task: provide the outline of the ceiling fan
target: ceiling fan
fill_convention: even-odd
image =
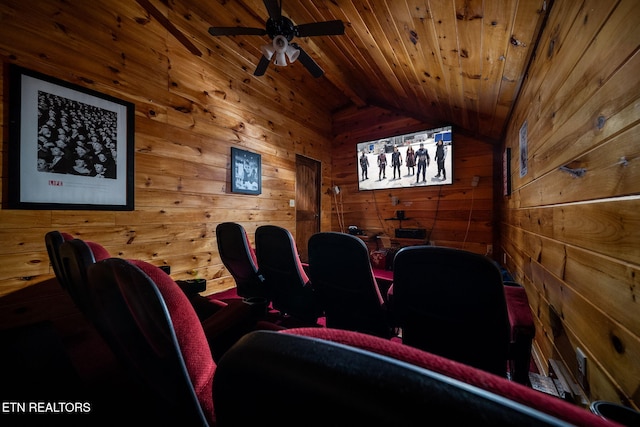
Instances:
[[[269,16],[266,22],[266,28],[238,27],[210,27],[208,31],[212,36],[239,35],[267,35],[272,39],[272,43],[261,47],[262,56],[254,73],[255,76],[263,76],[273,57],[275,65],[286,66],[288,57],[289,62],[294,62],[297,58],[315,78],[322,76],[324,72],[316,62],[296,43],[292,43],[293,37],[304,37],[328,35],[343,35],[345,30],[344,23],[339,20],[325,21],[298,25],[294,25],[292,21],[281,14],[282,1],[274,0],[263,0]]]

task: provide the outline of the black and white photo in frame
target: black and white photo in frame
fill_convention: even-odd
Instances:
[[[133,210],[134,107],[131,103],[19,67],[11,66],[11,73],[9,146],[10,170],[9,206],[13,208],[30,209],[84,209],[107,210]]]
[[[258,154],[232,147],[231,150],[231,165],[232,171],[231,176],[232,192],[236,193],[253,194],[261,194],[261,156]]]

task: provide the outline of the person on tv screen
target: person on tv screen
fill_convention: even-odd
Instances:
[[[384,149],[381,149],[381,151],[377,158],[377,161],[379,169],[379,181],[383,180],[381,179],[386,179],[386,172],[387,158]]]
[[[360,159],[360,164],[362,172],[362,180],[364,180],[368,179],[368,170],[369,162],[365,152],[364,150]]]
[[[409,145],[406,152],[406,156],[405,163],[407,167],[407,174],[410,176],[415,174],[415,167],[416,163],[415,158],[415,152],[412,146],[410,145]]]
[[[401,154],[398,150],[398,146],[394,146],[392,157],[393,179],[396,179],[396,170],[398,175],[398,179],[402,178],[401,177],[401,174],[400,167],[402,164],[402,158]]]
[[[420,174],[422,171],[422,178],[423,182],[426,182],[426,170],[430,163],[430,157],[427,150],[424,147],[424,143],[420,143],[419,149],[416,153],[417,164],[417,168],[416,183],[418,183],[420,179]]]
[[[443,140],[438,140],[436,147],[435,159],[437,163],[438,171],[436,178],[441,178],[442,180],[446,180],[446,171],[444,166],[446,155],[446,147],[444,147]],[[441,176],[442,173],[442,178]]]

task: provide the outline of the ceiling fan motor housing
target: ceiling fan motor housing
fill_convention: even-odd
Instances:
[[[287,40],[287,41],[291,41],[296,34],[296,29],[292,21],[284,16],[280,16],[279,18],[275,20],[271,18],[268,18],[266,24],[266,29],[268,36],[272,39],[277,36],[280,35],[284,36]]]

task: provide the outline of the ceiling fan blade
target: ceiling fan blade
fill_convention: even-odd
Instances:
[[[298,61],[302,63],[312,75],[313,77],[317,78],[322,76],[325,72],[320,67],[299,45],[295,43],[291,43],[291,45],[300,51],[299,58],[298,56]]]
[[[331,35],[343,35],[345,31],[344,23],[340,20],[335,20],[331,21],[326,21],[299,25],[295,27],[297,36],[302,37],[314,36]]]
[[[278,20],[281,16],[281,3],[277,0],[264,0],[264,4],[267,11],[268,11],[269,16],[273,21]]]
[[[266,29],[247,27],[210,27],[208,31],[211,35],[216,36],[220,36],[251,35],[263,35],[267,34]]]
[[[171,34],[192,53],[198,56],[202,56],[202,52],[179,30],[154,6],[147,0],[137,0],[135,1],[152,16]]]
[[[270,63],[269,59],[263,55],[260,60],[254,72],[255,77],[256,76],[261,76],[265,74],[267,68]]]

